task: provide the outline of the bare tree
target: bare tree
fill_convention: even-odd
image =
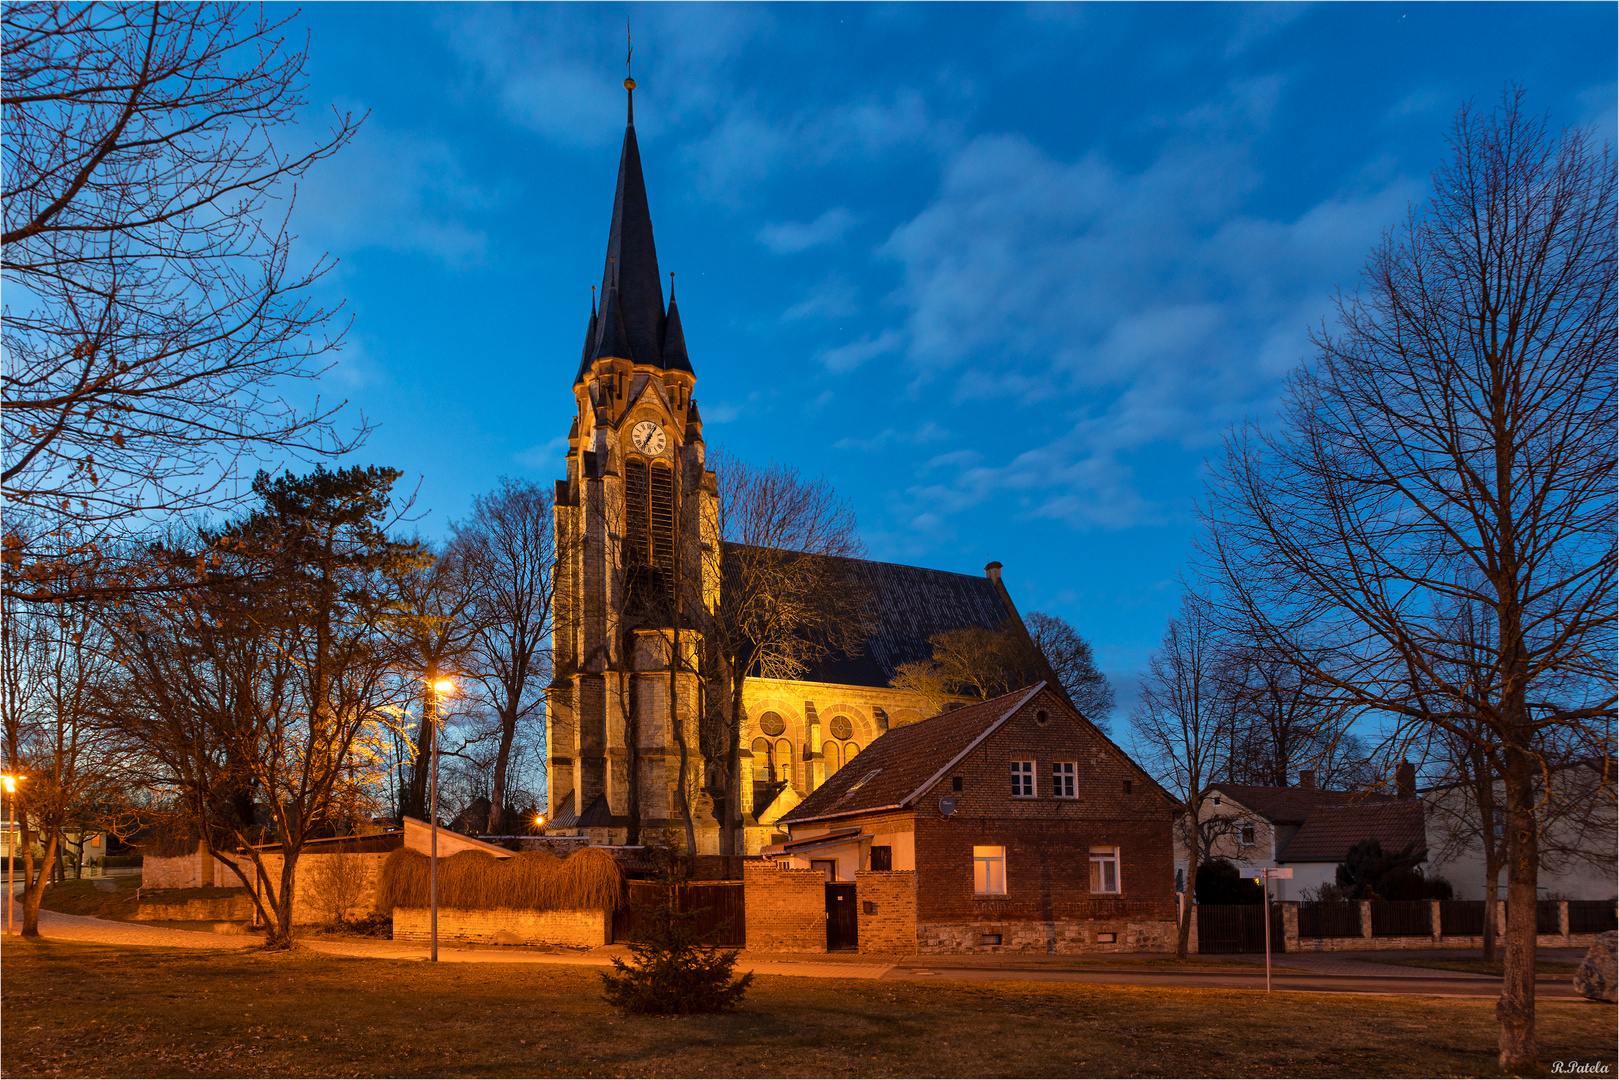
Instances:
[[[1208,511],[1208,558],[1246,631],[1352,702],[1421,733],[1435,727],[1479,747],[1502,786],[1507,838],[1508,918],[1505,974],[1499,1008],[1501,1066],[1519,1070],[1535,1063],[1534,980],[1536,878],[1539,862],[1535,778],[1544,768],[1537,744],[1546,730],[1586,727],[1594,740],[1612,745],[1614,630],[1615,179],[1611,151],[1594,149],[1588,131],[1553,132],[1523,111],[1521,91],[1509,90],[1493,115],[1462,109],[1451,134],[1454,159],[1436,172],[1432,197],[1373,251],[1360,292],[1338,298],[1338,329],[1316,334],[1317,359],[1292,377],[1279,434],[1240,430],[1229,439]],[[1482,653],[1455,638],[1449,613],[1463,604],[1487,613],[1496,634]]]
[[[521,728],[543,709],[543,691],[552,673],[550,646],[556,561],[552,495],[537,484],[502,478],[495,491],[474,498],[471,519],[454,527],[457,548],[468,567],[478,613],[470,671],[482,686],[482,695],[498,721],[497,743],[490,786],[489,832],[503,831],[511,756]]]
[[[23,833],[25,876],[23,935],[38,936],[38,915],[44,887],[60,861],[67,832],[113,826],[122,780],[116,736],[103,721],[95,702],[117,672],[105,633],[80,610],[65,604],[25,604],[8,596],[0,620],[0,711],[7,773],[28,778],[18,784],[14,802]],[[44,850],[36,863],[32,849],[36,836]]]
[[[1158,650],[1151,656],[1141,682],[1139,699],[1131,717],[1136,753],[1161,784],[1177,798],[1176,829],[1189,854],[1185,890],[1188,900],[1196,873],[1206,854],[1205,842],[1211,840],[1222,824],[1204,818],[1204,806],[1224,764],[1223,756],[1240,703],[1230,671],[1232,659],[1221,643],[1219,627],[1207,601],[1190,593],[1183,600],[1179,613],[1171,618]],[[1190,902],[1182,902],[1179,918],[1177,959],[1187,956],[1193,908]]]
[[[442,677],[459,673],[472,654],[485,617],[477,596],[474,564],[460,544],[451,544],[403,571],[395,578],[398,612],[393,624],[396,628],[399,659],[408,681],[414,681],[421,711],[408,747],[396,765],[400,787],[398,799],[401,813],[424,819],[428,816],[427,789],[435,727],[442,711],[437,685]],[[432,550],[418,540],[415,546],[425,553]]]
[[[1104,674],[1096,668],[1091,645],[1072,625],[1060,617],[1037,611],[1026,617],[1025,624],[1033,644],[1044,658],[1061,690],[1086,718],[1106,730],[1115,702],[1114,690]]]
[[[703,553],[694,586],[706,579],[719,585],[717,603],[698,624],[705,636],[705,672],[717,693],[708,696],[708,723],[704,725],[705,781],[721,822],[721,853],[737,855],[741,824],[741,738],[746,682],[749,677],[794,678],[816,657],[839,651],[855,656],[863,646],[869,623],[869,596],[854,562],[864,554],[850,506],[822,479],[807,480],[790,467],[773,464],[759,468],[718,452],[707,459],[717,478],[717,541]]]
[[[194,549],[159,548],[150,553],[149,573],[169,578],[202,577],[201,587],[154,590],[107,613],[128,680],[105,708],[156,763],[151,786],[175,793],[207,837],[222,833],[246,855],[253,873],[229,863],[254,894],[272,948],[291,944],[297,858],[309,838],[344,834],[367,809],[367,792],[379,781],[388,735],[415,689],[397,677],[390,622],[396,615],[394,581],[425,558],[416,548],[387,540],[394,470],[355,468],[332,473],[319,469],[305,477],[257,478],[263,509],[217,534],[205,534]],[[273,878],[257,844],[276,841],[284,861]]]
[[[108,559],[110,535],[156,517],[220,504],[238,494],[238,463],[263,449],[329,454],[354,445],[333,428],[334,408],[287,398],[289,381],[314,379],[337,340],[322,333],[331,313],[309,300],[309,286],[332,266],[324,258],[306,271],[290,270],[290,183],[350,141],[357,125],[345,115],[309,149],[288,154],[276,142],[301,107],[305,50],[287,45],[287,20],[270,22],[250,7],[220,4],[60,4],[22,1],[4,7],[3,270],[3,387],[6,592],[36,597],[130,588],[134,582],[114,576],[62,577],[60,568]],[[280,200],[286,203],[279,222],[269,215]],[[62,544],[63,524],[78,538]]]

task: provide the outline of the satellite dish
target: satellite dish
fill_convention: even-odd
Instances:
[[[947,817],[952,816],[956,811],[956,802],[954,798],[950,797],[945,797],[940,799],[939,806],[939,810],[942,816]]]

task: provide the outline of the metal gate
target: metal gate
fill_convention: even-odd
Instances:
[[[677,911],[699,913],[696,927],[706,945],[737,947],[745,945],[744,886],[739,882],[695,882],[676,885],[673,893]],[[618,942],[637,940],[648,926],[650,910],[665,902],[668,886],[660,882],[632,881],[627,883],[627,903],[613,913],[613,941]]]
[[[858,945],[858,911],[856,901],[856,884],[829,884],[825,886],[826,907],[827,951],[854,950]]]
[[[1263,953],[1265,944],[1265,906],[1261,904],[1243,905],[1197,905],[1198,952],[1207,954],[1230,953]],[[1276,953],[1285,952],[1281,905],[1271,905],[1271,952]]]

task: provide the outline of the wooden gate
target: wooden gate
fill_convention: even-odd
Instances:
[[[1244,905],[1197,905],[1198,935],[1198,952],[1210,954],[1229,953],[1263,953],[1265,944],[1264,904]],[[1285,952],[1281,905],[1271,905],[1271,952],[1276,953]]]
[[[675,907],[680,912],[699,912],[697,927],[705,944],[728,947],[742,947],[745,943],[744,885],[740,882],[692,882],[675,886]],[[618,942],[632,941],[643,933],[649,922],[647,909],[661,905],[665,900],[667,885],[654,881],[629,881],[627,903],[615,912],[613,918],[613,941]]]
[[[825,885],[827,933],[827,951],[855,950],[858,945],[858,910],[856,902],[856,884],[830,884]]]

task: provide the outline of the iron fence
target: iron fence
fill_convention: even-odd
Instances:
[[[1571,934],[1598,933],[1619,929],[1619,915],[1616,915],[1616,902],[1612,900],[1570,900],[1568,904],[1569,931]]]
[[[1474,901],[1449,900],[1440,902],[1440,912],[1441,934],[1446,935],[1457,935],[1478,936],[1484,934],[1486,922],[1486,902],[1482,900]]]
[[[1362,936],[1360,908],[1359,901],[1317,901],[1300,903],[1298,909],[1298,932],[1300,937],[1321,938],[1357,938]]]
[[[1558,901],[1548,900],[1539,900],[1536,907],[1536,934],[1558,934],[1562,933],[1560,914],[1560,905]]]
[[[1203,953],[1263,953],[1265,949],[1265,906],[1261,904],[1215,905],[1196,905],[1198,936],[1198,952]],[[1271,906],[1271,952],[1285,952],[1282,906]]]
[[[1372,917],[1372,933],[1374,937],[1423,937],[1432,935],[1432,904],[1428,901],[1374,901],[1370,904]]]

